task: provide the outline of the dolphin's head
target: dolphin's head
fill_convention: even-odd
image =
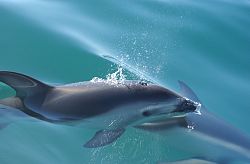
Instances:
[[[167,115],[171,116],[175,115],[183,115],[183,114],[196,111],[196,110],[199,105],[199,103],[197,103],[182,96],[166,88],[155,84],[143,82],[133,82],[135,83],[126,84],[131,93],[130,95],[133,102],[137,102],[140,106],[138,110],[143,117],[157,116],[162,115]]]

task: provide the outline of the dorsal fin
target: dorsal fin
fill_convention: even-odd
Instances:
[[[51,88],[51,86],[45,84],[37,80],[25,75],[18,73],[6,71],[0,71],[0,82],[2,82],[8,85],[13,88],[16,92],[16,96],[21,97],[25,97],[33,94],[42,90],[47,90]]]
[[[185,97],[187,97],[187,98],[192,100],[201,104],[201,106],[200,110],[207,111],[207,108],[205,106],[195,93],[188,85],[181,81],[177,81],[179,82],[180,90],[181,90],[180,94]]]
[[[180,92],[181,90],[180,94],[183,96],[188,98],[189,99],[193,100],[193,101],[201,103],[201,102],[198,97],[194,92],[188,85],[181,81],[178,81],[180,88]]]

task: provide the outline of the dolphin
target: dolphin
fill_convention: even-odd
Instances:
[[[186,97],[196,102],[200,103],[199,112],[193,113],[195,112],[189,113],[182,117],[178,117],[164,118],[147,122],[137,126],[136,127],[141,129],[154,132],[164,136],[168,139],[168,146],[172,146],[178,150],[184,152],[190,156],[190,158],[182,159],[175,161],[169,161],[164,163],[174,164],[191,163],[197,163],[201,164],[210,163],[217,163],[221,164],[226,163],[250,163],[250,138],[245,134],[236,128],[228,124],[222,120],[218,118],[208,111],[191,88],[183,82],[179,80],[179,84],[181,89],[181,95]]]
[[[16,92],[16,96],[7,98],[0,100],[0,104],[10,106],[18,109],[31,117],[52,123],[92,128],[97,129],[95,135],[88,141],[84,144],[84,147],[91,148],[99,147],[107,145],[113,142],[123,134],[125,130],[125,128],[159,116],[164,115],[171,117],[175,115],[182,115],[196,110],[199,104],[168,89],[155,84],[148,83],[140,81],[132,81],[126,80],[119,83],[113,84],[106,81],[99,81],[95,82],[89,81],[79,83],[56,86],[49,85],[23,74],[6,71],[0,71],[0,81],[13,88]]]

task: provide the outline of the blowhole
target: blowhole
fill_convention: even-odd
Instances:
[[[141,84],[143,86],[147,86],[149,84],[147,82],[141,81],[138,83]]]

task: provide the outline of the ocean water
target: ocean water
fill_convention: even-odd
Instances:
[[[128,79],[144,78],[172,89],[178,91],[178,80],[182,80],[191,86],[209,110],[222,119],[246,133],[250,135],[249,117],[250,113],[250,31],[250,0],[213,0],[191,1],[179,0],[135,0],[121,1],[111,0],[107,1],[89,0],[54,1],[40,0],[0,0],[0,70],[14,71],[26,74],[45,82],[53,84],[63,84],[89,80],[95,77],[105,78],[109,74],[115,72],[119,66],[123,68]],[[84,129],[55,125],[30,119],[17,121],[0,131],[0,163],[7,164],[23,163],[50,164],[58,163],[65,164],[73,163],[77,164],[90,163],[154,163],[158,161],[171,160],[181,157],[185,157],[185,153],[168,147],[165,143],[168,138],[134,129],[128,129],[124,135],[111,145],[101,148],[87,149],[82,146],[95,132],[90,129]],[[0,98],[12,96],[15,92],[5,85],[0,84]]]

